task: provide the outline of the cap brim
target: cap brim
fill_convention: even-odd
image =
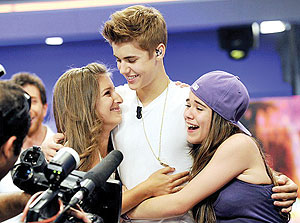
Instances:
[[[251,132],[240,122],[238,121],[236,125],[245,133],[250,136],[252,136]]]

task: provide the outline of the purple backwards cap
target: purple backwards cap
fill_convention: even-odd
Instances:
[[[246,88],[241,81],[239,77],[223,71],[213,71],[203,75],[192,84],[191,89],[192,92],[207,105],[225,119],[238,126],[242,131],[251,136],[251,134],[239,121],[239,120],[248,108],[250,98],[248,92]]]

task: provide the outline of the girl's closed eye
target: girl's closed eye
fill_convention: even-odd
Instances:
[[[104,92],[104,96],[110,96],[111,95],[111,91],[109,90],[108,90]]]

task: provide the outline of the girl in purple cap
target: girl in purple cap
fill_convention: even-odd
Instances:
[[[149,199],[143,202],[128,215],[132,218],[141,219],[166,218],[181,215],[191,209],[196,222],[283,222],[289,222],[289,214],[281,213],[279,208],[274,206],[274,200],[271,199],[272,187],[277,184],[272,172],[266,161],[261,147],[255,138],[251,137],[251,133],[238,121],[247,109],[249,102],[249,96],[247,90],[238,77],[223,71],[213,71],[202,76],[192,84],[189,97],[186,101],[186,109],[184,115],[188,134],[187,139],[192,145],[191,154],[194,160],[191,172],[192,180],[179,192]]]

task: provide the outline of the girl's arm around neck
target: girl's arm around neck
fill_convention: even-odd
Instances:
[[[151,198],[143,202],[128,214],[129,217],[135,219],[156,219],[167,218],[182,215],[191,209],[195,205],[217,191],[234,178],[253,166],[253,163],[259,153],[255,152],[257,149],[256,145],[251,138],[243,134],[237,134],[232,136],[222,143],[206,167],[179,192],[172,194]]]

